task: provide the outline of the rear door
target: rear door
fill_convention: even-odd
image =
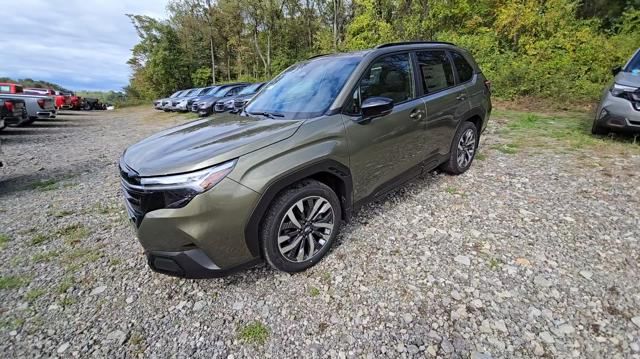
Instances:
[[[398,53],[383,56],[373,61],[354,90],[350,101],[343,110],[350,151],[350,161],[354,187],[354,199],[358,200],[370,196],[376,196],[395,186],[413,174],[413,170],[420,171],[418,167],[422,160],[421,151],[425,143],[425,103],[417,97],[412,56],[410,53]],[[364,122],[358,121],[361,117],[360,104],[370,97],[385,97],[393,100],[394,108],[390,114]]]
[[[465,87],[456,82],[455,72],[450,58],[446,50],[426,50],[416,52],[416,57],[420,74],[420,83],[423,93],[423,100],[426,106],[426,135],[428,139],[425,149],[424,158],[429,159],[449,154],[451,143],[461,117],[469,110],[469,106]]]

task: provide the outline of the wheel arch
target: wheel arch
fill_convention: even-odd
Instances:
[[[262,257],[259,240],[259,232],[262,221],[267,210],[277,195],[290,186],[305,179],[314,179],[327,185],[335,191],[341,203],[343,220],[349,220],[352,210],[352,180],[349,168],[336,160],[326,159],[302,167],[275,179],[268,184],[260,199],[254,209],[245,227],[245,239],[247,246],[254,257]]]

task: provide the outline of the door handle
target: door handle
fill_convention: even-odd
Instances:
[[[418,120],[422,119],[423,115],[423,111],[418,109],[416,109],[412,111],[409,116],[410,118]]]
[[[461,101],[466,100],[467,96],[466,94],[460,94],[455,98],[459,101]]]

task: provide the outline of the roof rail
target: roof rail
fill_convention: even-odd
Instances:
[[[325,56],[330,55],[332,54],[329,53],[326,53],[322,54],[318,54],[310,57],[306,60],[310,60],[316,58]]]
[[[379,45],[374,48],[378,49],[385,48],[395,46],[409,45],[430,44],[435,44],[448,45],[457,46],[454,44],[449,42],[435,41],[404,41],[406,42],[401,42],[387,43]]]

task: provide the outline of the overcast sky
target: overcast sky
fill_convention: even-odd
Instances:
[[[126,62],[130,56],[130,50],[138,41],[137,34],[125,13],[142,14],[160,18],[166,18],[165,8],[168,0],[74,0],[55,1],[47,0],[1,0],[2,14],[0,61],[0,77],[27,78],[50,81],[72,90],[121,90],[128,82],[130,70]]]

